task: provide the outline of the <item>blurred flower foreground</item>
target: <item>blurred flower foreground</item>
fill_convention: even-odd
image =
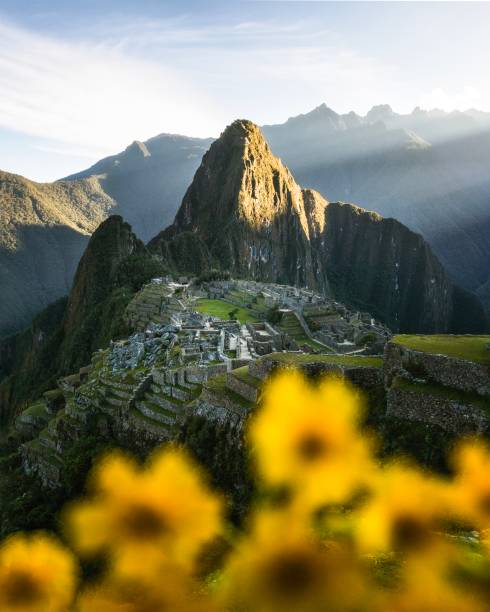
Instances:
[[[226,502],[208,488],[204,476],[183,450],[173,447],[157,451],[143,467],[126,455],[114,453],[102,460],[89,478],[90,497],[67,508],[62,518],[64,543],[46,534],[17,534],[4,541],[0,551],[0,610],[4,612],[113,611],[251,611],[256,612],[365,611],[470,612],[490,610],[490,561],[487,530],[490,526],[490,450],[480,441],[465,441],[454,454],[452,478],[431,475],[402,460],[379,461],[374,437],[362,428],[362,408],[359,394],[335,378],[314,385],[295,373],[285,373],[271,381],[265,391],[261,407],[250,422],[248,434],[251,461],[257,480],[256,501],[244,526],[239,529],[226,523]]]

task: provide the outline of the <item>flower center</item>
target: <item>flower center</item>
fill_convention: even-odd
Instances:
[[[480,511],[484,514],[488,516],[490,515],[490,491],[486,491],[481,497],[478,504]]]
[[[5,601],[12,607],[21,606],[32,604],[40,599],[42,592],[39,583],[30,573],[23,571],[17,571],[13,570],[8,579],[4,584],[4,591],[3,596]]]
[[[299,552],[290,552],[279,556],[272,561],[269,571],[270,586],[273,592],[286,597],[293,596],[298,596],[308,591],[315,581],[316,575],[316,565],[309,555]]]
[[[324,439],[318,435],[313,433],[311,433],[301,438],[301,439],[298,445],[298,453],[303,460],[307,462],[314,462],[327,453],[329,449],[328,445]]]
[[[144,505],[134,504],[128,508],[123,517],[123,522],[125,530],[130,536],[135,538],[150,539],[160,535],[164,532],[168,530],[168,525],[164,517],[153,508]]]
[[[430,535],[426,524],[418,518],[411,515],[401,515],[395,519],[392,529],[392,537],[395,550],[401,550],[422,548],[427,542]]]

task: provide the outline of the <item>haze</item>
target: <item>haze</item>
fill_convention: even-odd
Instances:
[[[44,2],[29,0],[21,3],[0,0],[0,168],[41,181],[53,180],[83,168],[104,156],[122,150],[135,139],[143,140],[162,132],[216,137],[235,117],[247,117],[260,124],[281,122],[325,102],[338,112],[355,111],[364,115],[374,104],[389,103],[397,112],[410,112],[416,105],[426,108],[490,110],[490,83],[485,77],[490,62],[489,3],[372,3],[269,1],[251,2],[227,0],[222,2],[89,1],[76,6],[71,2],[53,1],[46,10]]]

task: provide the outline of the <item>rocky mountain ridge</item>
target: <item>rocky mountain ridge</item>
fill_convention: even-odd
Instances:
[[[409,115],[399,115],[386,105],[375,107],[364,117],[354,113],[340,114],[323,105],[281,125],[263,127],[272,150],[291,168],[300,184],[318,190],[332,200],[354,201],[365,208],[396,218],[428,240],[450,275],[458,284],[477,293],[485,304],[490,305],[490,294],[487,263],[490,250],[488,217],[490,142],[488,114],[475,111],[448,113],[417,109]],[[139,237],[146,240],[171,223],[202,156],[213,140],[163,134],[144,142],[136,141],[121,153],[104,159],[88,169],[59,182],[42,186],[6,173],[0,174],[0,201],[2,205],[0,257],[1,281],[6,296],[0,305],[0,335],[4,336],[28,324],[34,315],[49,303],[68,292],[76,266],[91,232],[111,211],[120,214],[131,223]],[[36,202],[49,197],[52,213],[36,215]],[[185,262],[188,246],[186,236],[181,236],[177,257]]]
[[[412,232],[396,221],[342,202],[329,203],[316,191],[301,189],[289,171],[272,153],[259,128],[249,121],[239,120],[228,127],[205,155],[172,225],[149,243],[149,248],[171,266],[179,266],[189,272],[198,273],[214,265],[237,276],[307,287],[331,294],[340,300],[368,311],[395,330],[427,332],[471,331],[486,327],[486,319],[478,300],[453,285],[439,262],[421,236]],[[180,260],[183,244],[188,255],[185,261]]]
[[[489,274],[488,261],[490,250],[490,177],[488,171],[490,163],[490,114],[472,111],[447,113],[417,109],[406,115],[396,114],[387,104],[375,107],[364,117],[351,113],[342,115],[323,105],[308,113],[292,118],[280,125],[264,126],[264,133],[273,150],[289,166],[300,183],[318,190],[332,199],[353,201],[386,217],[393,217],[424,236],[456,282],[469,290],[484,293]]]

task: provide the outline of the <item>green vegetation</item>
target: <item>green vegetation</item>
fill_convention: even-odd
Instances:
[[[490,341],[490,336],[464,335],[398,335],[393,338],[393,341],[410,349],[423,352],[447,355],[447,356],[482,363],[490,364],[490,350],[486,350],[486,346]]]
[[[280,310],[278,305],[274,305],[274,306],[268,309],[266,315],[266,320],[270,323],[274,325],[277,325],[280,321],[282,317]]]
[[[46,404],[42,401],[38,401],[32,405],[22,412],[20,416],[24,417],[45,418],[47,419]]]
[[[249,370],[248,366],[243,366],[232,371],[233,376],[253,387],[260,388],[262,384],[261,380],[249,374]]]
[[[292,312],[288,312],[283,314],[278,325],[278,328],[292,338],[299,345],[307,345],[316,350],[327,350],[323,345],[312,340],[307,336],[296,315]]]
[[[203,284],[203,283],[215,281],[227,280],[231,278],[230,272],[214,269],[209,270],[209,271],[201,273],[193,282],[194,286],[199,286]]]
[[[225,320],[229,319],[230,307],[236,311],[236,317],[240,323],[255,322],[258,318],[251,314],[249,310],[245,308],[238,308],[226,301],[217,299],[208,299],[202,298],[197,300],[195,307],[197,311],[203,313],[221,318],[221,319]]]
[[[204,467],[210,475],[213,486],[224,493],[232,503],[228,505],[228,509],[234,522],[239,523],[250,504],[254,490],[252,481],[249,474],[248,454],[242,441],[242,433],[236,431],[232,425],[211,421],[202,416],[193,415],[184,420],[179,433],[178,442],[185,445],[200,465]]]
[[[470,393],[435,383],[430,383],[414,382],[398,376],[393,383],[393,387],[422,394],[435,396],[440,398],[459,402],[466,405],[471,404],[476,406],[490,413],[490,400],[475,393]]]
[[[248,410],[253,407],[253,403],[248,401],[244,398],[228,388],[226,384],[227,375],[219,375],[208,380],[205,385],[210,391],[218,395],[227,397],[234,403]]]
[[[377,367],[380,368],[383,364],[383,359],[379,357],[352,355],[334,355],[326,354],[310,355],[302,353],[273,353],[265,357],[265,359],[278,361],[286,364],[297,365],[319,362],[326,363],[331,363],[336,365],[353,366]]]

